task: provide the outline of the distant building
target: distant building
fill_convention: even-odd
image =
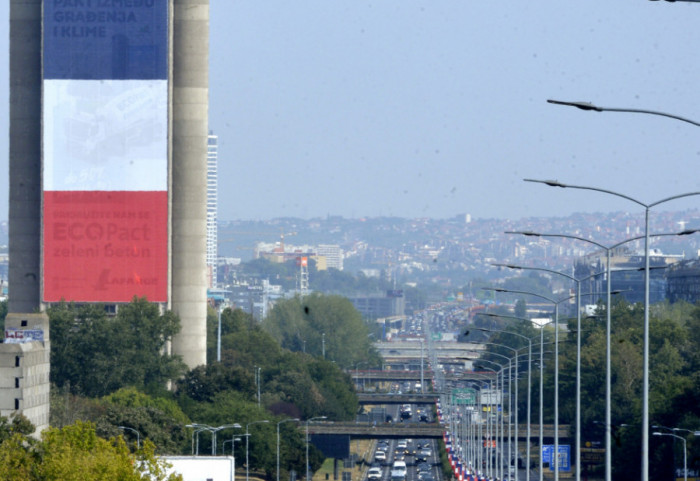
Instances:
[[[611,290],[620,291],[620,295],[629,303],[644,303],[644,272],[645,258],[643,254],[631,253],[623,247],[611,254]],[[661,302],[666,299],[667,289],[667,283],[666,270],[682,260],[683,256],[677,255],[667,255],[656,249],[651,249],[649,261],[651,269],[649,299],[651,303]],[[603,273],[606,269],[606,254],[599,252],[585,257],[583,262],[579,262],[575,265],[574,276],[578,279],[584,279],[596,273]],[[582,295],[588,292],[599,293],[598,297],[602,297],[607,290],[607,278],[602,274],[582,283],[581,288]],[[588,303],[596,300],[589,297],[584,302]]]
[[[211,288],[217,286],[218,229],[217,225],[218,219],[218,137],[210,131],[208,136],[207,151],[207,234],[206,261],[208,277],[208,287]]]
[[[252,315],[258,321],[262,321],[267,315],[271,307],[275,301],[283,296],[281,286],[269,284],[269,280],[265,279],[259,284],[251,284],[243,283],[230,286],[230,303],[234,308],[238,308]]]
[[[666,273],[667,283],[667,297],[670,302],[684,301],[695,304],[700,300],[700,259],[692,259],[694,260],[683,261],[676,264],[669,268]]]
[[[333,268],[342,271],[343,269],[343,252],[339,245],[331,245],[321,244],[315,248],[316,257],[325,257],[325,264],[326,268]]]
[[[36,427],[35,435],[49,427],[50,360],[49,323],[46,313],[20,314],[9,313],[5,320],[4,343],[0,343],[0,416],[8,417],[15,413],[21,413]]]
[[[405,299],[403,295],[403,291],[397,290],[388,291],[385,297],[374,296],[366,297],[353,297],[349,299],[355,308],[361,313],[363,317],[370,319],[386,318],[400,316],[404,316],[405,310]]]

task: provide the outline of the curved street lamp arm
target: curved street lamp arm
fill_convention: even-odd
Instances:
[[[486,287],[482,287],[481,289],[491,291],[503,293],[520,294],[529,295],[540,298],[544,299],[550,302],[554,305],[557,306],[562,303],[576,297],[575,295],[564,298],[559,300],[555,300],[546,296],[526,291],[513,290],[507,289]]]
[[[527,182],[539,183],[554,187],[567,188],[595,191],[598,192],[605,193],[626,199],[648,209],[648,205],[636,199],[621,193],[596,187],[584,186],[562,183],[556,180],[555,180],[522,179]]]
[[[574,102],[549,99],[546,101],[551,104],[576,107],[582,110],[590,111],[603,112],[639,113],[661,116],[685,122],[695,126],[700,127],[700,123],[687,118],[676,115],[663,112],[643,109],[620,108],[604,107],[597,106],[588,102]],[[700,0],[681,0],[684,1],[691,1],[700,2]]]
[[[594,191],[609,194],[621,198],[623,198],[643,207],[647,210],[657,205],[673,200],[686,197],[700,195],[700,192],[692,192],[676,195],[647,204],[627,195],[614,191],[596,187],[575,185],[562,183],[556,180],[522,179],[527,182],[540,183],[550,186],[564,188],[569,188]]]
[[[504,234],[515,234],[533,237],[543,237],[564,238],[586,242],[592,245],[594,245],[606,251],[610,251],[622,245],[635,241],[645,239],[644,235],[637,236],[623,240],[610,246],[606,246],[590,239],[573,235],[550,233],[540,233],[532,231],[505,231]],[[700,231],[700,229],[688,229],[678,232],[651,234],[649,237],[682,236],[694,234]],[[697,193],[693,194],[686,194],[668,199],[669,200],[679,197],[699,194]],[[509,265],[503,264],[504,267],[518,268]],[[501,265],[499,264],[491,264],[494,265]]]

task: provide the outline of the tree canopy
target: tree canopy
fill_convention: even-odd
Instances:
[[[652,424],[680,428],[675,434],[684,435],[686,430],[696,431],[700,423],[700,307],[682,303],[660,303],[652,306],[649,326],[650,340],[650,419]],[[643,305],[617,300],[612,307],[611,358],[612,389],[611,417],[614,442],[612,447],[613,474],[632,479],[640,475],[642,396]],[[595,317],[581,319],[581,385],[583,442],[603,442],[605,431],[601,421],[605,419],[605,401],[606,339],[605,306],[600,304]],[[570,319],[560,332],[559,411],[561,424],[575,425],[576,401],[577,319]],[[544,395],[545,424],[553,421],[553,371],[551,327],[546,328]],[[666,440],[654,438],[651,452],[650,475],[651,479],[667,479],[672,476],[673,464],[667,462],[670,451],[661,449]],[[513,322],[504,317],[494,321],[497,328],[514,332],[532,340],[533,360],[539,360],[539,331],[524,322]],[[523,354],[527,351],[527,341],[513,334],[497,333],[491,335],[490,342],[507,345]],[[688,442],[689,468],[700,469],[700,444]],[[540,396],[538,382],[532,384],[532,403],[537,406]],[[512,351],[490,345],[487,349],[512,358]],[[521,412],[526,413],[526,396],[521,396],[519,404]],[[520,393],[527,391],[526,378],[520,381]],[[527,369],[526,357],[521,356],[520,370]],[[493,318],[479,317],[480,322]],[[533,364],[533,380],[537,367]]]
[[[141,388],[164,386],[168,380],[177,378],[187,369],[179,358],[165,353],[165,346],[179,330],[179,319],[171,312],[160,313],[158,305],[149,302],[144,298],[135,298],[132,302],[119,307],[116,317],[108,317],[101,305],[89,305],[77,306],[73,304],[61,303],[49,309],[51,345],[51,380],[58,387],[69,386],[71,392],[92,397],[104,396],[123,387],[134,386]]]
[[[360,361],[368,361],[374,364],[379,364],[379,359],[369,339],[370,332],[361,315],[347,298],[333,295],[328,296],[316,293],[303,297],[298,297],[278,302],[263,322],[263,326],[284,347],[293,351],[300,351],[330,360],[345,368],[352,368]]]
[[[43,432],[40,440],[36,440],[21,433],[14,433],[0,443],[0,481],[6,481],[75,480],[98,479],[105,481],[139,481],[143,479],[175,481],[183,479],[177,474],[166,475],[165,462],[156,458],[153,444],[146,439],[137,454],[131,452],[121,437],[106,439],[99,437],[91,423],[78,422],[72,425],[61,428],[49,428]]]

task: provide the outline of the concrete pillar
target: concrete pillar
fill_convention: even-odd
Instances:
[[[174,0],[172,75],[172,114],[171,255],[171,309],[180,317],[182,329],[172,342],[172,354],[180,355],[190,368],[206,363],[206,291],[207,287],[206,250],[206,222],[208,103],[209,0]]]
[[[11,0],[10,7],[10,129],[9,178],[9,311],[14,312],[36,312],[40,307],[41,269],[40,265],[41,197],[41,0]]]

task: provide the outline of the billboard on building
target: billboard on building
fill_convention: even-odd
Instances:
[[[115,2],[50,0],[44,2],[43,21],[42,178],[43,182],[42,251],[43,284],[42,297],[45,302],[65,300],[87,302],[128,302],[135,296],[144,296],[153,302],[167,301],[168,264],[168,0],[141,0]]]

